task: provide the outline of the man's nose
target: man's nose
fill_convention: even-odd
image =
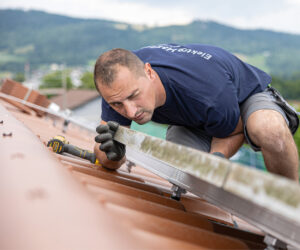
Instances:
[[[124,104],[127,117],[132,118],[134,118],[136,114],[137,110],[136,105],[132,102],[128,102],[124,103]]]

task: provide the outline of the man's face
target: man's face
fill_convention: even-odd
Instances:
[[[111,107],[123,116],[129,119],[134,121],[139,124],[143,124],[151,120],[155,107],[155,96],[154,87],[152,83],[150,75],[141,76],[137,76],[133,73],[127,68],[119,65],[117,76],[113,83],[109,86],[102,85],[101,82],[98,86],[102,96]]]

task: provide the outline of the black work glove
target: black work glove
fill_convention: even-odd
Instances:
[[[116,122],[110,121],[105,125],[100,125],[96,128],[96,132],[100,134],[95,137],[95,141],[101,144],[99,148],[101,151],[105,152],[108,159],[112,161],[119,161],[124,157],[126,150],[126,149],[125,145],[117,141],[113,140],[115,133],[120,125]]]

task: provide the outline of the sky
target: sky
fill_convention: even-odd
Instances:
[[[214,21],[235,27],[245,29],[255,29],[260,28],[297,34],[300,34],[300,0],[180,0],[88,0],[52,0],[48,1],[36,0],[0,0],[0,9],[9,8],[15,8],[28,10],[32,9],[39,10],[76,17],[106,19],[134,24],[145,24],[149,26],[161,26],[173,24],[186,24],[194,20]]]

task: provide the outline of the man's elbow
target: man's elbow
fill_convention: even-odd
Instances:
[[[234,130],[229,136],[231,136],[241,134],[243,133],[243,123],[241,117],[239,117],[239,120],[237,124],[235,129]]]

